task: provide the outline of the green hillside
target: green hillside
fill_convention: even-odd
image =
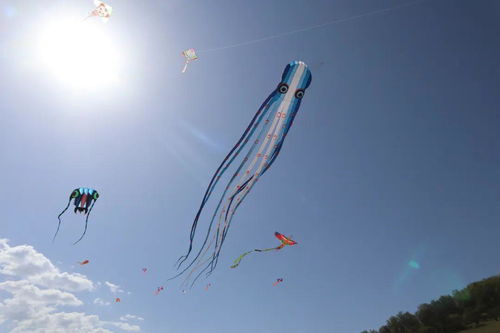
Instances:
[[[463,289],[453,291],[452,295],[446,295],[439,298],[428,303],[421,304],[414,314],[407,312],[401,312],[389,318],[383,326],[376,330],[363,331],[362,333],[500,333],[500,274],[477,282],[472,283]]]
[[[486,322],[482,324],[477,328],[473,328],[461,331],[458,333],[500,333],[500,321],[489,321],[491,322]]]

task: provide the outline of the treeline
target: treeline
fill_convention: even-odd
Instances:
[[[469,284],[465,289],[453,291],[452,295],[442,296],[438,299],[427,303],[421,304],[415,314],[401,312],[394,316],[391,316],[384,325],[377,330],[366,330],[360,333],[454,333],[469,327],[477,327],[481,321],[492,320],[500,320],[500,274],[481,281]]]

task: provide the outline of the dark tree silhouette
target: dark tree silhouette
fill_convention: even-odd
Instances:
[[[442,296],[428,303],[421,304],[418,308],[415,314],[399,312],[396,316],[391,316],[383,326],[376,330],[363,331],[362,333],[454,333],[471,326],[478,327],[481,321],[490,320],[500,320],[500,275],[469,284],[466,288],[460,290],[454,290],[451,295]]]

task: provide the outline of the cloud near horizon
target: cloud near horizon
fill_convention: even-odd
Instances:
[[[90,292],[95,290],[94,283],[83,274],[75,273],[61,272],[49,259],[29,245],[10,246],[8,239],[0,239],[0,278],[5,282],[0,282],[0,329],[9,327],[9,333],[65,333],[69,332],[78,333],[112,333],[116,332],[104,327],[112,326],[119,329],[119,331],[140,332],[140,327],[121,321],[105,321],[100,319],[98,315],[72,311],[66,313],[66,309],[73,309],[84,304],[73,292]]]

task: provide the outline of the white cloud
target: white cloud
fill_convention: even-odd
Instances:
[[[140,327],[123,322],[103,321],[96,315],[77,312],[64,312],[65,308],[74,308],[83,305],[82,301],[71,292],[93,291],[94,287],[93,282],[83,275],[76,273],[61,272],[49,259],[29,245],[10,246],[7,239],[0,239],[0,279],[5,282],[0,282],[0,326],[10,328],[9,333],[111,333],[115,332],[104,327],[112,326],[122,331],[135,332],[140,332]],[[110,305],[104,301],[96,298],[93,303]],[[118,293],[121,289],[117,286],[113,285]]]
[[[105,283],[109,288],[112,293],[121,293],[125,292],[120,288],[120,286],[114,284],[108,281],[105,281]]]
[[[113,332],[102,327],[105,323],[100,320],[98,316],[94,315],[88,315],[83,313],[75,312],[65,313],[67,312],[61,312],[59,313],[55,313],[39,315],[36,316],[18,323],[14,329],[9,332],[12,333],[65,333],[69,332],[76,333],[113,333]]]
[[[48,314],[58,306],[78,306],[84,304],[73,295],[69,293],[54,289],[48,289],[42,290],[26,281],[8,281],[0,283],[0,291],[5,291],[13,296],[0,303],[0,323],[9,320],[13,320],[18,322],[23,321],[36,316]]]
[[[102,306],[108,306],[112,303],[104,301],[100,298],[95,298],[93,302],[95,304]]]
[[[135,320],[139,321],[143,321],[145,319],[139,316],[129,314],[125,314],[127,315],[120,317],[120,320],[123,321]]]
[[[22,245],[13,247],[9,246],[7,239],[0,239],[0,274],[12,277],[17,277],[28,281],[36,285],[51,288],[55,288],[70,291],[79,291],[92,290],[94,287],[92,282],[83,275],[78,273],[74,273],[60,272],[51,262],[51,261],[42,254],[36,251],[32,246],[26,245]]]
[[[140,332],[140,327],[137,325],[132,325],[128,323],[124,322],[109,322],[106,324],[112,325],[126,331],[131,332]]]

